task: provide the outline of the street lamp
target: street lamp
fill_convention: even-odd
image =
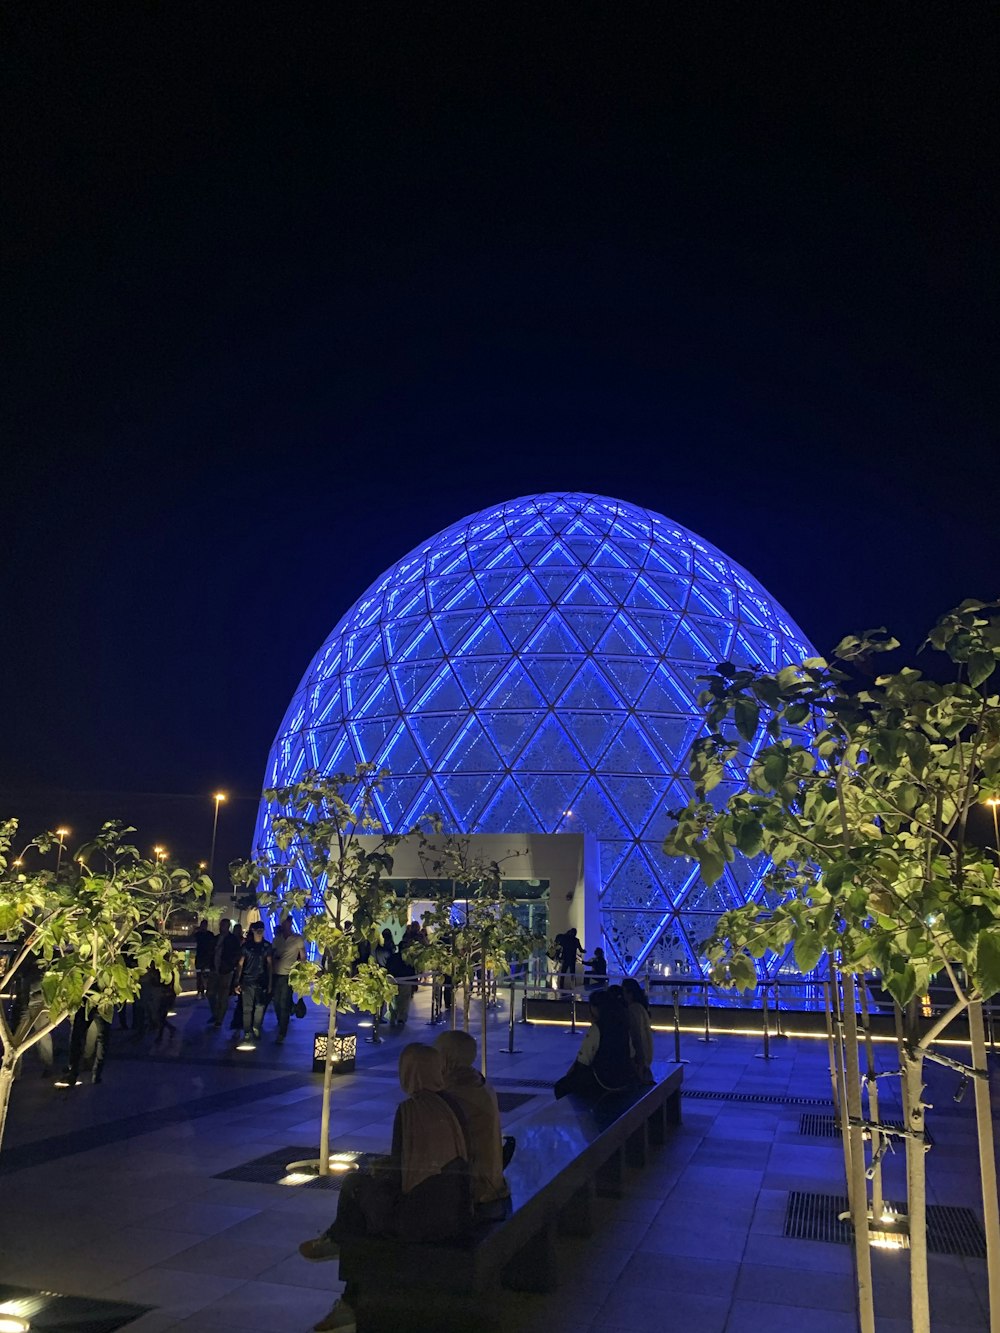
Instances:
[[[225,802],[227,798],[226,793],[220,791],[215,793],[213,798],[214,802],[214,809],[211,845],[208,869],[209,878],[214,879],[214,867],[219,810],[221,803]]]
[[[56,830],[56,834],[59,840],[58,845],[57,856],[56,873],[58,874],[61,865],[61,861],[64,848],[64,840],[70,834],[71,830],[65,827],[61,827]]]
[[[153,849],[155,859],[161,863],[167,858],[167,849],[160,845],[156,845]]]

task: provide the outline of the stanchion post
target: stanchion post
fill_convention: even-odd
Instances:
[[[570,1004],[570,1014],[571,1020],[569,1034],[574,1037],[577,1035],[576,1020],[575,974],[568,974],[567,979],[569,984]]]
[[[707,984],[703,982],[704,1000],[704,1016],[705,1022],[704,1035],[696,1040],[707,1044],[716,1040],[711,1036],[710,1023],[709,992]]]
[[[673,987],[673,1024],[674,1046],[674,1061],[678,1064],[690,1063],[681,1056],[681,1035],[679,1009],[679,988]]]
[[[516,1000],[516,977],[511,972],[509,988],[509,1003],[510,1007],[508,1029],[508,1041],[505,1053],[512,1055],[520,1053],[514,1044],[514,1027],[515,1023],[514,1012]]]
[[[769,986],[765,984],[762,991],[763,1038],[764,1044],[763,1052],[757,1054],[755,1058],[759,1058],[767,1061],[773,1058],[770,1052],[770,1031],[768,997]]]

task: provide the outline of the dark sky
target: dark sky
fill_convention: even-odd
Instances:
[[[817,6],[660,6],[352,5],[218,5],[7,6],[3,20],[3,460],[4,602],[2,802],[33,826],[123,814],[185,855],[205,854],[214,786],[246,798],[224,812],[220,850],[228,857],[245,849],[267,750],[299,675],[343,611],[388,564],[434,531],[489,503],[544,489],[592,489],[649,506],[696,530],[750,569],[824,649],[844,632],[884,623],[914,641],[937,613],[964,597],[997,595],[998,28],[987,6],[887,7],[863,15]]]

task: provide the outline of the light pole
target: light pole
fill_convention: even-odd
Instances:
[[[161,845],[157,845],[153,847],[154,857],[158,863],[162,863],[167,858],[167,849]]]
[[[71,830],[65,827],[61,827],[56,830],[56,834],[59,840],[58,843],[56,873],[59,873],[64,846],[64,841],[71,831]]]
[[[227,797],[226,793],[220,791],[214,794],[214,809],[212,835],[208,871],[209,878],[214,880],[214,867],[216,843],[220,804],[226,801]]]

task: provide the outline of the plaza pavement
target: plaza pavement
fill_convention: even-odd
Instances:
[[[182,996],[176,1038],[158,1048],[116,1030],[102,1085],[57,1091],[30,1062],[15,1089],[0,1166],[0,1282],[153,1306],[128,1326],[129,1333],[193,1330],[199,1333],[306,1333],[339,1292],[336,1263],[308,1264],[297,1255],[298,1242],[329,1224],[337,1201],[332,1191],[218,1179],[218,1173],[284,1147],[316,1143],[320,1076],[310,1073],[312,1036],[324,1017],[313,1009],[278,1046],[270,1012],[256,1051],[236,1052],[236,1034],[206,1026],[206,1002]],[[852,1333],[857,1328],[851,1247],[783,1237],[787,1190],[844,1191],[839,1143],[798,1133],[802,1107],[780,1098],[828,1096],[829,1079],[823,1042],[792,1039],[773,1043],[774,1060],[762,1061],[759,1039],[730,1036],[706,1045],[684,1035],[685,1087],[702,1095],[685,1099],[683,1124],[642,1170],[629,1172],[625,1198],[600,1201],[594,1238],[561,1241],[564,1272],[559,1292],[547,1297],[504,1295],[507,1327],[544,1333],[660,1333]],[[359,1045],[357,1072],[335,1081],[333,1149],[387,1150],[398,1089],[394,1074],[399,1045],[435,1035],[419,998],[404,1036],[388,1034],[382,1046]],[[503,1008],[490,1016],[489,1060],[500,1091],[529,1097],[503,1117],[506,1131],[552,1096],[547,1086],[567,1068],[577,1045],[564,1027],[516,1026],[518,1054],[507,1055],[507,1014]],[[955,1075],[935,1070],[928,1095],[935,1146],[929,1157],[930,1200],[979,1209],[972,1097],[954,1104]],[[984,1262],[931,1255],[934,1333],[987,1329]],[[878,1333],[909,1330],[906,1251],[885,1251],[876,1255]],[[902,1198],[902,1152],[887,1162],[886,1196]],[[657,1033],[657,1059],[672,1057],[672,1037]],[[759,1104],[731,1100],[743,1092],[772,1098]]]

